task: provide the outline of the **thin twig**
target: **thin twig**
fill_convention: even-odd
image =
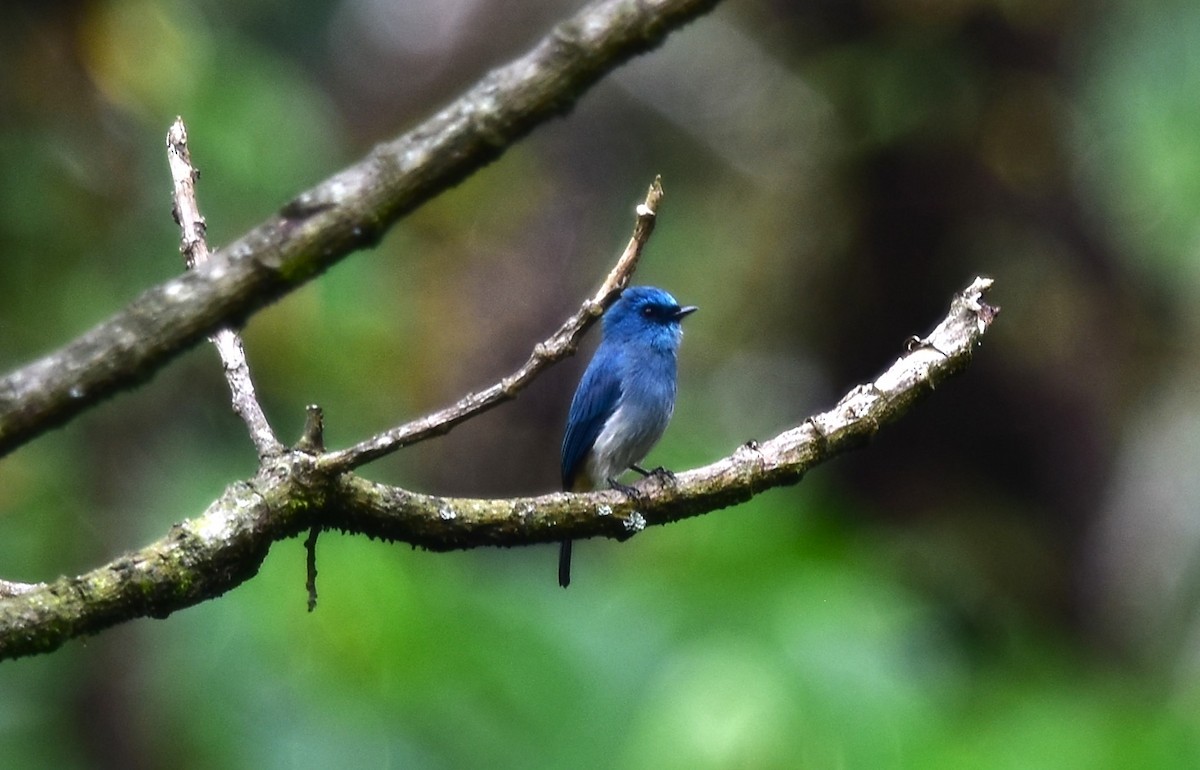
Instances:
[[[328,453],[318,459],[318,468],[326,473],[350,470],[406,446],[446,433],[460,423],[513,398],[548,367],[574,353],[582,336],[629,283],[656,222],[658,210],[664,195],[660,177],[656,177],[642,202],[637,206],[634,230],[629,242],[599,289],[550,337],[535,346],[528,360],[516,371],[482,391],[470,394],[451,406],[383,432],[349,448]]]
[[[174,186],[174,216],[182,231],[181,250],[189,270],[209,263],[209,252],[206,240],[206,222],[200,213],[195,188],[198,173],[191,162],[185,127],[181,117],[177,117],[167,134],[167,154]],[[261,460],[279,455],[285,449],[275,436],[256,397],[240,335],[229,327],[218,331],[210,339],[219,353],[230,390],[233,409],[245,423]]]

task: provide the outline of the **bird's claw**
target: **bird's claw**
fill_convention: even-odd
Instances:
[[[676,480],[676,475],[671,471],[663,466],[659,466],[649,471],[634,463],[630,468],[644,477],[654,477],[662,484],[673,484]]]
[[[674,484],[676,481],[676,474],[670,470],[662,466],[658,466],[650,471],[649,475],[655,477],[661,484]]]
[[[646,495],[635,487],[618,482],[611,478],[607,480],[610,488],[621,493],[633,501],[642,501]]]

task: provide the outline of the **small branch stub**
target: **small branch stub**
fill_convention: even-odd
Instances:
[[[311,404],[306,407],[306,419],[302,434],[296,445],[296,449],[309,454],[318,454],[325,450],[323,430],[323,411],[319,405]]]
[[[317,575],[316,548],[317,540],[321,529],[320,525],[313,525],[304,544],[306,551],[306,586],[308,598],[307,603],[307,609],[310,613],[315,610],[318,598],[316,584]]]

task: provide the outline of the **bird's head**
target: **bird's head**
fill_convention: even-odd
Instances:
[[[605,339],[624,341],[641,341],[651,345],[666,345],[673,349],[678,346],[682,333],[680,321],[698,308],[694,306],[680,306],[672,295],[657,287],[635,286],[625,289],[621,296],[605,313],[603,323]]]

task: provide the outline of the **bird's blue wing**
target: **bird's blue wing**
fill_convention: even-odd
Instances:
[[[620,374],[620,362],[617,356],[602,345],[587,368],[571,403],[561,454],[561,466],[563,489],[568,490],[573,488],[576,477],[583,468],[587,456],[606,423],[616,410],[621,395]]]

